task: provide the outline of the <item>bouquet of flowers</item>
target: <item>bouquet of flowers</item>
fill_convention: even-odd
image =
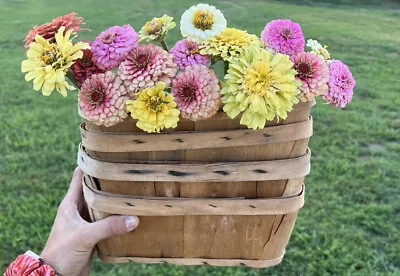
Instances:
[[[240,123],[252,129],[264,128],[267,120],[284,119],[297,103],[311,101],[320,95],[327,103],[343,109],[352,99],[355,81],[348,67],[341,61],[332,59],[326,47],[314,39],[306,42],[300,25],[290,20],[274,20],[266,24],[260,38],[243,30],[227,27],[227,22],[222,12],[214,7],[206,4],[198,4],[185,11],[180,19],[180,28],[183,38],[169,51],[165,38],[176,25],[172,17],[165,15],[151,19],[137,32],[130,25],[114,26],[101,33],[92,41],[73,42],[79,32],[83,30],[84,19],[72,13],[56,18],[50,23],[35,27],[29,33],[25,41],[27,59],[21,62],[26,81],[33,81],[33,88],[48,97],[55,89],[65,97],[68,91],[79,87],[79,113],[85,119],[95,124],[109,127],[119,123],[131,115],[139,128],[150,133],[176,127],[180,118],[196,121],[210,118],[222,109],[231,119],[241,115]],[[224,63],[225,70],[223,79],[219,79],[213,68],[215,63]]]

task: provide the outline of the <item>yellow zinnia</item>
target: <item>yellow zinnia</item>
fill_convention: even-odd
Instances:
[[[288,56],[280,53],[276,54],[258,47],[251,47],[245,49],[239,57],[230,61],[229,68],[225,77],[226,84],[221,91],[224,110],[230,118],[234,118],[242,112],[243,113],[240,123],[253,129],[264,128],[265,124],[267,120],[272,120],[276,117],[284,119],[287,117],[287,112],[291,111],[294,104],[298,103],[297,95],[299,91],[300,82],[295,79],[296,71],[292,68],[293,64]]]
[[[42,88],[42,95],[49,96],[55,88],[65,97],[67,93],[66,89],[73,90],[74,88],[67,83],[65,79],[65,75],[76,59],[82,58],[83,54],[82,50],[90,48],[89,44],[80,42],[73,45],[72,41],[70,38],[72,30],[67,31],[64,36],[65,27],[61,27],[55,36],[55,43],[51,43],[46,40],[40,35],[35,35],[35,41],[29,44],[29,49],[27,52],[28,59],[23,61],[21,65],[21,71],[24,73],[28,72],[25,76],[25,80],[28,81],[33,80],[34,89],[38,91]]]
[[[172,95],[165,92],[166,85],[164,82],[160,82],[155,86],[147,88],[137,93],[135,100],[130,100],[126,101],[126,110],[131,113],[131,117],[138,120],[136,124],[139,128],[149,133],[158,132],[165,128],[176,128],[179,120],[179,111]]]
[[[251,46],[256,46],[263,47],[261,42],[256,35],[248,34],[247,31],[244,31],[233,28],[226,28],[220,35],[210,38],[209,40],[203,41],[202,46],[202,50],[199,52],[203,55],[211,55],[220,58],[225,61],[229,61],[231,58],[236,57],[242,53],[244,48]]]

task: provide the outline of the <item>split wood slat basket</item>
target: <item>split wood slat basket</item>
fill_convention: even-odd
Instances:
[[[136,128],[133,118],[110,128],[100,127],[87,122],[81,124],[82,143],[79,149],[78,164],[85,173],[83,181],[85,199],[88,203],[91,219],[96,221],[113,214],[140,216],[140,225],[135,231],[121,236],[107,239],[97,245],[99,257],[105,262],[121,262],[164,263],[186,265],[244,266],[255,267],[266,267],[279,264],[282,259],[299,211],[304,203],[304,177],[310,172],[310,152],[307,147],[312,133],[311,103],[298,103],[286,120],[269,122],[266,128],[254,131],[239,125],[240,118],[231,120],[221,111],[211,119],[195,122],[181,119],[177,129],[157,134],[148,134]]]

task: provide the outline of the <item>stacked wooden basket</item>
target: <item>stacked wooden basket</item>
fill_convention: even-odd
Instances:
[[[98,244],[98,253],[101,259],[108,262],[121,262],[166,263],[186,265],[209,265],[266,267],[278,264],[282,259],[299,211],[304,202],[304,177],[310,172],[310,152],[307,146],[312,132],[311,103],[301,103],[296,105],[286,120],[274,121],[261,130],[249,130],[239,124],[240,119],[231,120],[222,112],[207,120],[196,122],[181,120],[177,129],[159,134],[147,134],[136,128],[132,118],[111,128],[100,127],[87,122],[81,125],[82,143],[79,151],[78,164],[85,173],[84,182],[84,194],[90,209],[91,219],[95,221],[114,214],[140,216],[140,225],[135,231],[121,236],[107,239]]]

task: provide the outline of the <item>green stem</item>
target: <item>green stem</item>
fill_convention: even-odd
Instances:
[[[76,88],[80,89],[75,78],[74,74],[70,68],[67,72],[66,76]]]
[[[160,42],[164,50],[167,50],[165,51],[169,52],[168,46],[165,40],[166,39],[162,39]]]

